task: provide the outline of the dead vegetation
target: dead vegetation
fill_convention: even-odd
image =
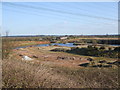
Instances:
[[[77,66],[81,63],[85,62],[89,62],[92,60],[89,58],[90,61],[87,60],[88,57],[69,54],[62,52],[52,52],[48,50],[50,50],[54,48],[55,47],[43,47],[39,48],[31,47],[23,49],[14,50],[13,49],[11,53],[11,49],[8,44],[7,43],[4,50],[10,50],[7,56],[5,55],[6,57],[10,57],[8,58],[3,58],[2,77],[3,83],[2,81],[3,87],[4,88],[118,88],[119,85],[118,80],[118,67],[104,68],[83,67]],[[22,55],[23,56],[26,55],[34,59],[31,61],[29,61],[21,60]],[[57,59],[58,55],[61,58],[65,58],[61,60]],[[11,43],[10,47],[12,45]],[[3,53],[6,54],[6,52]],[[86,60],[86,61],[84,60],[85,58]],[[110,62],[111,61],[107,62],[110,63]]]
[[[73,68],[61,67],[54,65],[50,66],[52,65],[43,64],[40,62],[33,62],[35,63],[18,60],[14,60],[14,59],[12,60],[3,60],[3,87],[6,88],[44,88],[58,88],[56,87],[65,88],[117,88],[118,86],[118,73],[117,69],[109,68],[105,69],[107,68],[83,68],[77,69]]]

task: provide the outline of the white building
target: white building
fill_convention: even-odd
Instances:
[[[61,40],[66,39],[69,37],[60,37],[60,39],[63,39]]]

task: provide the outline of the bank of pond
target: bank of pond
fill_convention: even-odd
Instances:
[[[90,44],[84,44],[84,45],[80,47],[76,45],[73,44],[75,43],[63,43],[65,44],[61,43],[52,43],[48,44],[42,44],[30,46],[17,47],[16,49],[30,47],[36,47],[51,46],[61,46],[70,47],[70,49],[62,48],[63,47],[57,48],[56,48],[50,51],[61,52],[74,53],[75,54],[89,56],[103,57],[118,58],[120,57],[118,53],[120,52],[120,47],[116,46],[117,47],[111,46],[106,45],[106,46],[101,44],[97,45]],[[83,46],[86,45],[86,47],[83,47]]]
[[[32,45],[33,46],[36,47],[50,46],[59,46],[72,47],[76,47],[82,45],[88,45],[86,46],[90,45],[94,45],[94,44],[90,43],[51,43],[47,44],[44,44]],[[16,49],[22,48],[31,47],[31,46],[31,45],[28,46],[26,46],[16,47]],[[96,46],[102,46],[107,44],[95,44],[95,47]],[[109,45],[112,46],[120,46],[120,45]]]

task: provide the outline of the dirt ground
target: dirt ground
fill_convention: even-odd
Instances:
[[[56,52],[48,51],[54,48],[60,48],[58,47],[29,47],[27,48],[15,49],[12,51],[16,52],[14,54],[16,58],[22,59],[22,55],[25,56],[27,56],[33,59],[31,62],[39,62],[45,64],[52,65],[56,65],[68,67],[80,67],[78,66],[80,63],[87,62],[89,61],[85,60],[88,58],[84,58],[80,56],[66,53],[62,52]]]
[[[116,88],[118,85],[118,80],[117,76],[118,72],[117,69],[111,68],[103,68],[105,69],[100,68],[82,67],[78,65],[84,63],[90,62],[86,59],[88,58],[92,58],[95,60],[102,59],[100,60],[106,59],[101,57],[101,58],[86,56],[77,55],[63,52],[53,52],[49,50],[56,48],[62,48],[58,46],[49,46],[47,47],[29,47],[25,48],[13,49],[13,52],[10,53],[9,59],[5,60],[3,60],[3,86],[9,88],[13,87],[17,88],[21,87],[28,88],[36,88],[40,87],[45,88]],[[31,58],[33,59],[31,60],[22,60],[23,56],[27,56]],[[115,60],[110,58],[106,60]],[[67,47],[61,47],[64,48],[69,48]]]
[[[32,62],[37,62],[48,65],[54,65],[68,67],[74,68],[72,67],[76,68],[80,68],[80,66],[79,65],[83,63],[88,63],[90,62],[86,59],[91,58],[92,58],[97,60],[98,58],[87,56],[83,56],[72,54],[67,53],[63,52],[55,52],[49,51],[55,48],[61,48],[58,46],[49,46],[45,47],[31,47],[16,49],[13,50],[13,54],[11,54],[15,56],[13,57],[21,60],[23,56],[27,56],[33,59],[34,60],[29,61]],[[68,47],[62,47],[65,48],[70,48]],[[114,59],[108,59],[111,60],[116,60]]]

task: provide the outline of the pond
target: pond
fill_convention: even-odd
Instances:
[[[37,47],[50,46],[54,45],[63,46],[69,47],[73,47],[77,46],[72,44],[74,43],[65,43],[67,44],[59,43],[53,43],[49,44],[45,44],[33,45],[32,46]],[[22,47],[17,47],[16,49],[29,47],[31,46],[21,46]]]
[[[65,43],[67,44],[59,43],[53,43],[49,44],[46,44],[34,45],[38,47],[41,46],[51,46],[49,45],[53,46],[52,45],[65,46],[69,47],[73,47],[77,46],[72,44],[74,43]]]
[[[62,46],[71,47],[75,47],[77,46],[72,44],[74,43],[64,43],[66,44],[60,43],[53,43],[49,44],[45,44],[33,45],[32,46],[37,47],[50,46],[55,45]],[[31,46],[20,46],[22,47],[17,47],[16,49],[29,47]],[[120,45],[110,45],[113,46],[120,46]],[[92,44],[87,44],[90,45]]]

